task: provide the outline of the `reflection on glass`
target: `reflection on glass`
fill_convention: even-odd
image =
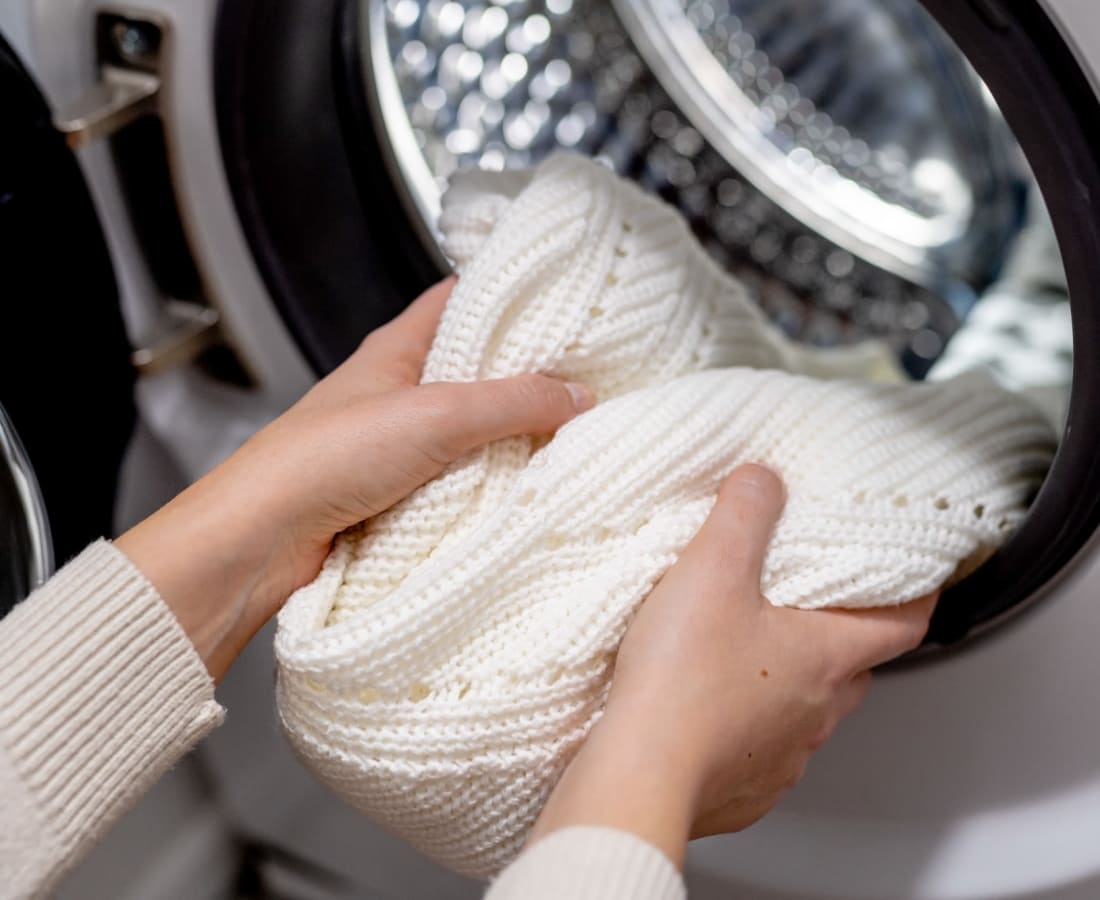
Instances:
[[[987,290],[930,371],[928,378],[946,378],[979,365],[990,369],[1006,387],[1026,394],[1038,405],[1057,430],[1063,429],[1067,412],[1073,364],[1072,328],[1066,275],[1051,220],[1036,188],[1029,198],[1027,223],[1009,253],[1001,277]]]

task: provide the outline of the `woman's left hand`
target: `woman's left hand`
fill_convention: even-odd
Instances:
[[[632,833],[661,850],[681,867],[688,838],[742,830],[764,816],[801,777],[812,754],[829,738],[839,721],[858,707],[867,691],[871,669],[917,646],[925,636],[936,595],[897,606],[859,610],[800,610],[773,606],[762,594],[761,579],[772,534],[784,503],[784,488],[774,472],[751,464],[739,468],[725,480],[708,519],[637,612],[619,648],[606,709],[556,787],[531,834],[532,843],[554,831],[576,825],[605,826]]]
[[[316,576],[336,534],[391,507],[456,460],[485,443],[513,435],[551,433],[594,403],[588,389],[539,375],[465,384],[419,384],[423,364],[454,280],[450,278],[426,292],[395,320],[370,334],[347,361],[213,471],[115,542],[142,570],[170,605],[216,679],[221,677],[255,632],[274,614],[290,594]]]

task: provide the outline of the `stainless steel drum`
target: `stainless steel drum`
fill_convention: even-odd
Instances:
[[[989,93],[954,44],[920,5],[910,0],[554,0],[544,2],[460,3],[453,0],[368,0],[362,21],[365,76],[398,180],[429,239],[447,176],[460,167],[495,169],[528,165],[555,149],[566,148],[594,156],[658,192],[681,209],[712,254],[754,286],[763,307],[794,337],[825,345],[874,335],[892,343],[913,373],[923,375],[998,268],[1020,223],[1026,171],[1018,148]]]

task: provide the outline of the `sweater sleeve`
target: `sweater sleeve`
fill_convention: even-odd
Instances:
[[[656,848],[632,834],[602,827],[578,826],[554,832],[531,846],[503,871],[490,887],[485,900],[686,900],[686,889],[679,873],[670,860]]]
[[[0,856],[0,881],[6,898],[44,895],[173,763],[222,720],[224,712],[214,699],[214,684],[178,622],[142,573],[113,544],[97,541],[0,621]]]

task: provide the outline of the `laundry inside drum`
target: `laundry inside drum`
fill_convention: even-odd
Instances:
[[[1068,290],[1053,228],[1025,158],[991,94],[956,45],[916,0],[500,0],[360,0],[360,51],[365,83],[395,178],[432,251],[441,193],[456,170],[524,168],[563,148],[594,157],[677,206],[713,258],[745,283],[764,312],[792,338],[822,347],[875,339],[887,344],[911,378],[942,378],[979,365],[1037,402],[1057,429],[1065,420],[1073,365]]]

